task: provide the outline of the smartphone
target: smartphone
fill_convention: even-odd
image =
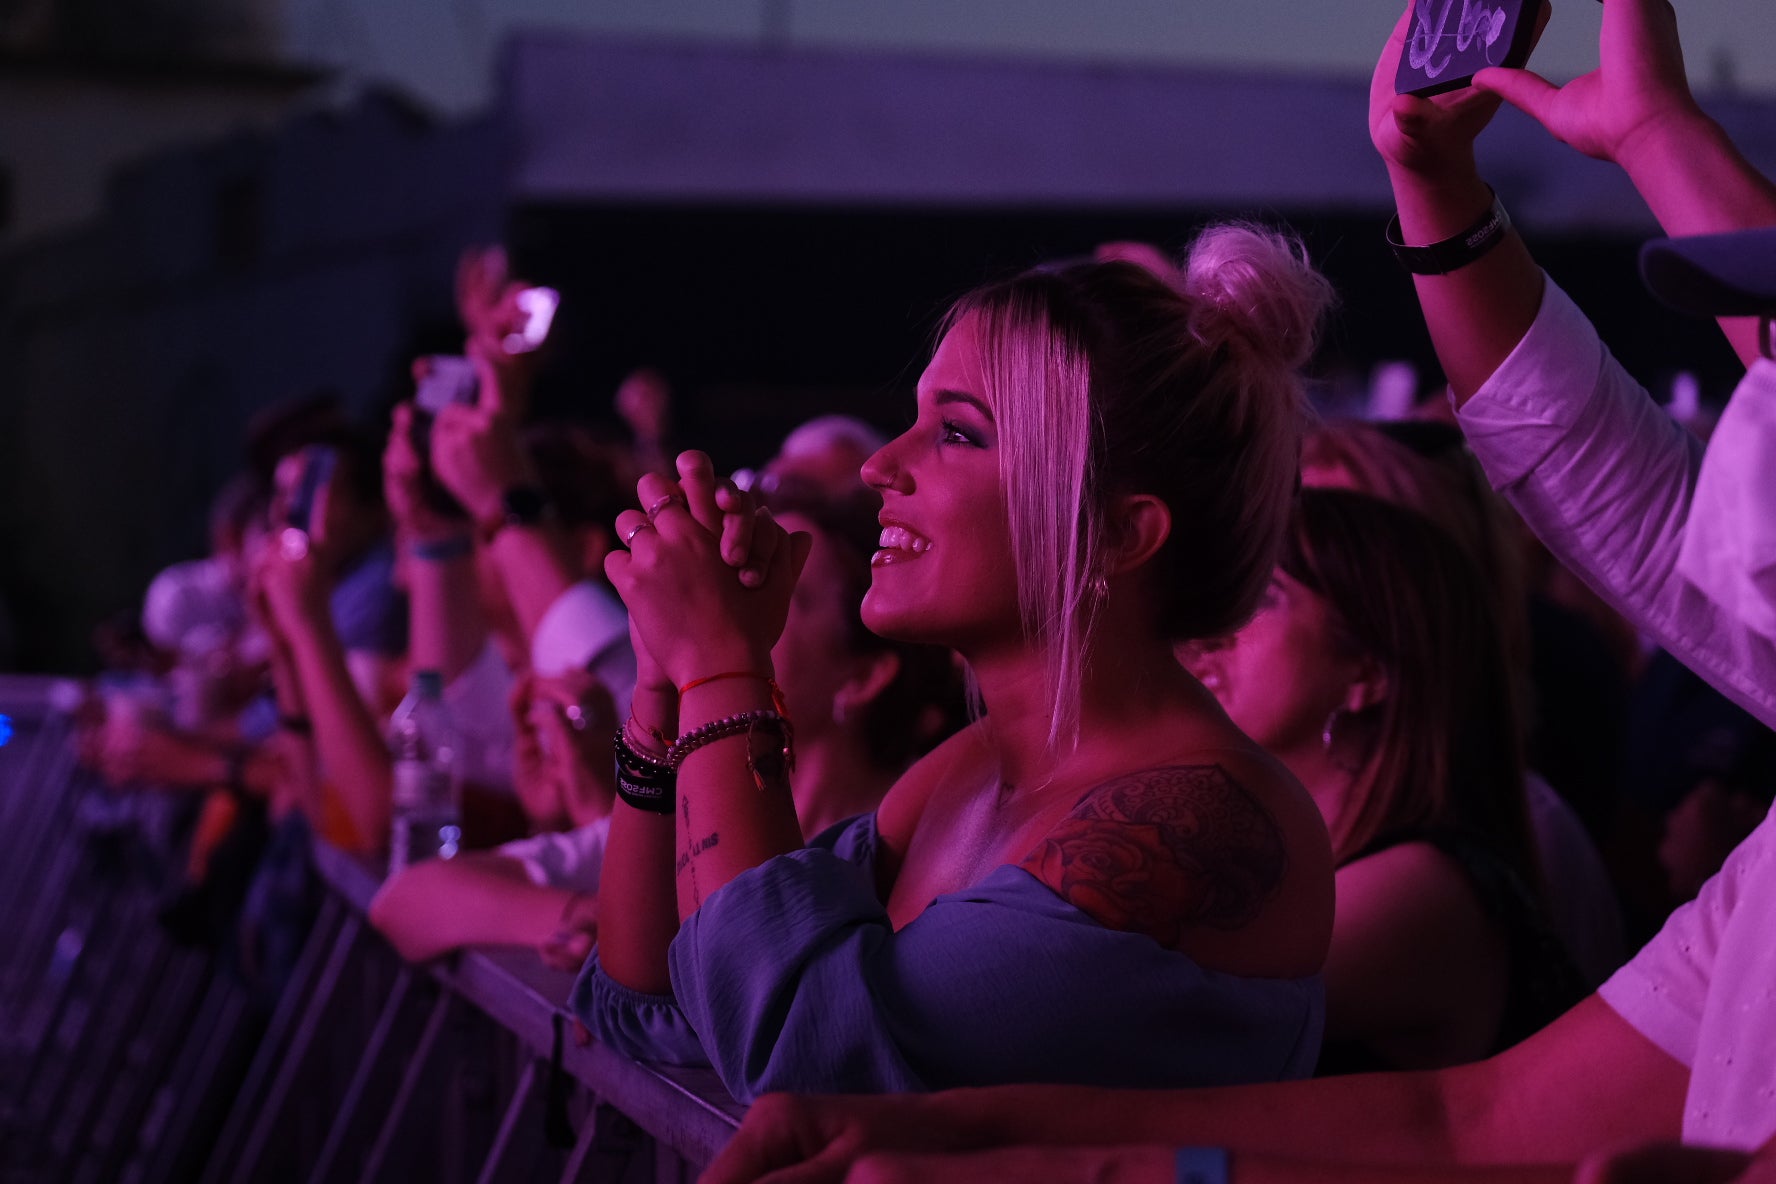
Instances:
[[[474,364],[466,357],[458,355],[435,355],[428,357],[425,377],[416,385],[415,405],[429,416],[434,416],[448,406],[455,404],[474,405],[478,397],[478,380]]]
[[[1469,86],[1476,71],[1493,66],[1521,68],[1528,62],[1542,0],[1415,0],[1411,29],[1396,72],[1396,93],[1429,96]]]
[[[414,401],[417,413],[413,419],[412,432],[413,444],[426,469],[423,484],[425,501],[434,510],[450,518],[467,518],[467,513],[441,485],[431,471],[431,433],[434,417],[450,405],[472,406],[477,402],[479,390],[475,365],[466,357],[454,355],[434,355],[427,358],[425,375],[416,386]]]
[[[506,335],[502,342],[504,349],[511,354],[531,352],[540,347],[547,338],[556,311],[559,305],[559,294],[557,290],[540,286],[523,289],[515,295],[515,303],[524,320],[516,331]]]
[[[287,526],[305,532],[310,531],[314,507],[320,493],[330,480],[337,466],[338,454],[334,448],[322,445],[310,445],[300,451],[301,471],[286,508],[285,519]]]

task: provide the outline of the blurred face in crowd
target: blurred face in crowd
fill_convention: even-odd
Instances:
[[[914,425],[871,457],[862,468],[864,480],[883,494],[880,546],[872,559],[872,585],[863,602],[864,622],[876,633],[896,639],[944,644],[971,654],[980,647],[1014,643],[1020,636],[1015,570],[998,457],[998,428],[986,398],[977,316],[964,316],[943,339],[918,384],[918,411]]]
[[[859,671],[860,661],[853,652],[851,629],[859,608],[848,586],[839,543],[802,515],[787,512],[777,518],[787,531],[809,531],[814,541],[804,570],[794,589],[783,634],[772,652],[773,664],[798,728],[816,728],[834,719],[834,700]]]
[[[869,452],[851,441],[830,438],[808,442],[785,442],[785,447],[765,465],[764,472],[771,489],[789,483],[801,483],[842,495],[855,489],[860,482],[860,467],[869,459]]]
[[[514,788],[527,815],[539,829],[571,829],[588,823],[609,813],[614,787],[609,738],[619,723],[614,700],[594,676],[582,670],[548,678],[526,673],[514,686],[511,703],[515,726]]]
[[[1266,589],[1257,613],[1247,625],[1228,638],[1182,645],[1178,650],[1181,662],[1212,691],[1235,724],[1251,738],[1285,761],[1321,752],[1328,718],[1346,699],[1362,668],[1341,635],[1335,612],[1325,600],[1279,569]]]

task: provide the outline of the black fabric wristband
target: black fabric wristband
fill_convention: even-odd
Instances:
[[[1504,240],[1511,226],[1510,218],[1494,192],[1492,203],[1481,219],[1458,234],[1435,243],[1419,246],[1409,246],[1402,241],[1398,213],[1391,218],[1386,230],[1386,239],[1400,265],[1410,273],[1422,275],[1443,275],[1470,264],[1482,257]]]
[[[634,809],[670,817],[674,810],[676,799],[675,786],[663,786],[645,785],[631,780],[619,769],[616,779],[616,792],[619,799]]]
[[[640,752],[630,743],[624,729],[619,728],[614,742],[617,797],[633,808],[662,815],[672,815],[676,800],[676,771],[666,764],[651,758]]]

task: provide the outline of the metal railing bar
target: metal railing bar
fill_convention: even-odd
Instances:
[[[502,1117],[501,1123],[477,1177],[476,1184],[493,1184],[498,1179],[506,1157],[512,1148],[519,1122],[526,1113],[535,1090],[539,1071],[539,1061],[529,1057],[514,1088],[511,1099]]]
[[[559,1179],[559,1184],[577,1184],[596,1143],[598,1133],[596,1117],[596,1103],[590,1106]]]
[[[401,1081],[360,1175],[360,1181],[367,1182],[377,1179],[387,1158],[407,1109],[428,1069],[430,1060],[456,1000],[450,992],[441,992],[429,1013],[425,1027],[404,1071]]]
[[[48,1013],[36,1035],[27,1071],[20,1081],[11,1108],[16,1113],[29,1113],[29,1098],[39,1091],[41,1075],[49,1068],[49,1057],[55,1049],[69,1008],[77,993],[86,968],[93,959],[95,948],[99,943],[99,935],[89,928],[82,934],[80,947],[71,960],[65,978],[54,989],[54,996],[48,1005]],[[115,887],[109,884],[100,889],[98,903],[91,912],[93,917],[103,916],[115,895]]]
[[[145,1169],[135,1175],[153,1182],[190,1179],[191,1171],[181,1171],[201,1115],[215,1107],[217,1100],[215,1088],[235,1053],[246,1054],[236,1043],[247,1022],[249,1005],[242,989],[220,973],[214,977],[185,1050],[191,1055],[181,1057],[172,1080],[186,1082],[182,1095],[174,1098],[170,1116],[160,1129],[164,1132],[158,1138],[150,1137]],[[208,1156],[192,1165],[193,1169],[206,1163]],[[179,1072],[188,1062],[189,1072]],[[220,1139],[213,1149],[220,1150]]]
[[[140,1032],[151,1002],[164,982],[174,949],[151,925],[139,928],[145,936],[137,944],[149,944],[144,972],[128,975],[123,979],[124,998],[100,1004],[95,1000],[87,1029],[96,1032],[109,1019],[113,1030],[109,1039],[97,1034],[95,1039],[105,1050],[101,1059],[76,1054],[75,1062],[84,1072],[67,1074],[70,1080],[83,1076],[92,1078],[83,1102],[74,1094],[65,1108],[69,1121],[56,1124],[50,1145],[60,1154],[74,1154],[83,1146],[91,1147],[92,1125],[113,1090],[121,1083],[120,1075],[135,1033]],[[51,1117],[63,1113],[62,1107],[50,1110]],[[66,1143],[57,1139],[54,1133],[66,1133]],[[96,1074],[90,1071],[96,1059],[100,1065]]]
[[[335,933],[343,924],[347,911],[336,895],[326,894],[315,922],[288,983],[278,1001],[271,1021],[262,1037],[240,1089],[236,1093],[205,1167],[202,1184],[219,1184],[229,1162],[234,1158],[237,1145],[245,1138],[257,1113],[261,1095],[280,1065],[289,1033],[302,1018],[312,982],[320,972]]]
[[[40,835],[46,817],[54,813],[55,800],[46,795],[69,796],[72,779],[68,776],[74,760],[65,728],[46,723],[35,728],[28,740],[14,740],[15,744],[25,745],[24,754],[0,781],[7,789],[0,802],[0,833],[33,839]],[[16,869],[0,881],[0,888],[11,894],[21,880]],[[61,765],[56,774],[51,775],[43,766]],[[21,845],[20,850],[30,851],[33,847]],[[26,813],[36,806],[34,814]]]
[[[295,1082],[307,1063],[310,1050],[320,1032],[340,982],[356,949],[364,924],[354,915],[348,915],[337,933],[327,962],[309,995],[302,1019],[282,1057],[280,1069],[266,1096],[260,1103],[252,1132],[233,1172],[236,1178],[251,1180],[257,1178],[259,1162],[287,1109],[287,1100]]]
[[[118,1090],[119,1101],[101,1114],[88,1142],[100,1148],[100,1154],[85,1159],[91,1170],[76,1181],[117,1181],[133,1149],[141,1147],[145,1116],[154,1097],[175,1066],[175,1053],[191,1036],[200,1008],[209,993],[210,966],[208,958],[198,951],[185,951],[175,972],[169,976],[165,998],[155,1000],[155,1012],[167,1021],[156,1026],[148,1040],[130,1051],[135,1070],[132,1083]]]
[[[75,873],[84,860],[84,834],[72,825],[75,812],[70,795],[61,819],[62,837],[53,842],[33,841],[30,855],[23,861],[28,869],[12,897],[29,911],[17,945],[17,957],[13,959],[14,981],[7,990],[5,1002],[21,1011],[26,995],[42,981],[39,976],[73,903]],[[39,867],[47,861],[46,869],[39,874]],[[33,886],[28,892],[23,885]]]
[[[351,1079],[340,1101],[326,1139],[309,1175],[312,1184],[323,1184],[331,1178],[336,1159],[343,1147],[354,1118],[390,1037],[399,1020],[414,982],[413,972],[403,967],[390,990]]]

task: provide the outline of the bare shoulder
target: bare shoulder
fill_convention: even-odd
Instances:
[[[1069,902],[1107,927],[1147,934],[1171,949],[1183,946],[1187,934],[1200,927],[1238,931],[1255,921],[1289,874],[1292,846],[1263,794],[1253,792],[1224,762],[1170,765],[1121,775],[1091,788],[1019,865]]]
[[[1421,942],[1455,938],[1470,946],[1494,927],[1467,874],[1453,858],[1426,840],[1400,843],[1354,860],[1337,869],[1340,931],[1377,931],[1410,935]]]

